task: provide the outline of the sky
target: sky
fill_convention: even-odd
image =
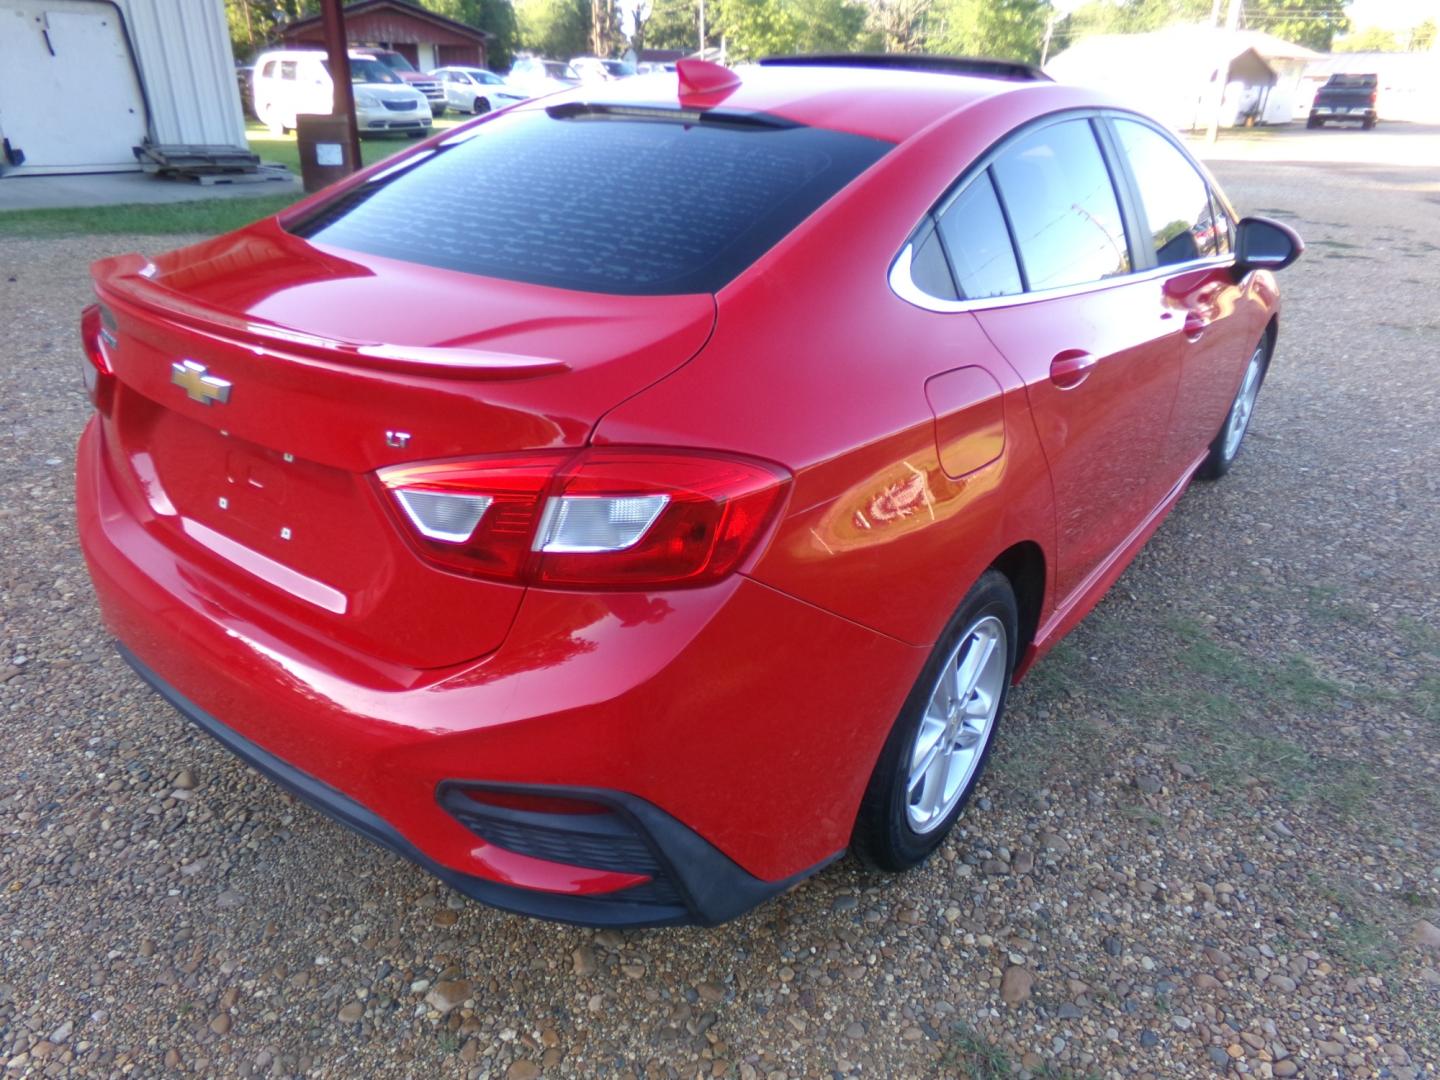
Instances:
[[[1440,23],[1440,0],[1355,0],[1346,7],[1355,28],[1375,26],[1393,30],[1408,29],[1428,19],[1433,19]]]
[[[1355,30],[1374,26],[1395,30],[1409,29],[1428,19],[1434,19],[1440,24],[1440,0],[1353,0],[1346,6]],[[1058,13],[1064,14],[1080,6],[1086,0],[1051,0]],[[634,5],[633,0],[621,0],[621,7],[625,13],[627,30],[630,24],[630,14]]]
[[[1352,0],[1347,9],[1356,28],[1379,26],[1389,29],[1408,29],[1431,17],[1440,23],[1440,0]],[[1086,0],[1051,0],[1057,11],[1064,14],[1080,6]]]

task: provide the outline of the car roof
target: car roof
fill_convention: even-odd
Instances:
[[[765,113],[810,126],[827,128],[901,142],[941,119],[978,102],[1002,96],[1036,95],[1037,99],[1048,99],[1053,109],[1101,104],[1099,98],[1072,87],[1061,87],[1051,82],[838,64],[742,65],[732,69],[739,82],[733,87],[688,100],[710,108]],[[589,86],[544,99],[544,106],[564,101],[585,101],[592,104],[675,106],[680,98],[676,72],[642,74],[625,80]]]

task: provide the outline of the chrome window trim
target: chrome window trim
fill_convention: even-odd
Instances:
[[[1212,257],[1156,267],[1065,287],[983,298],[948,300],[932,296],[915,285],[910,273],[914,243],[908,240],[893,262],[889,274],[889,287],[898,298],[919,308],[938,313],[960,313],[1008,307],[1085,294],[1125,285],[1161,279],[1189,271],[1234,266],[1234,257]]]
[[[938,313],[958,313],[1008,307],[1084,294],[1132,283],[1150,281],[1193,270],[1235,266],[1233,247],[1238,216],[1211,174],[1174,135],[1146,115],[1126,109],[1106,106],[1065,109],[1038,117],[1010,131],[974,160],[918,223],[890,265],[887,277],[890,290],[900,299],[922,309]],[[1070,286],[993,297],[949,300],[926,293],[914,283],[910,271],[916,237],[928,220],[938,229],[938,220],[977,176],[989,168],[1007,145],[1021,135],[1072,119],[1104,120],[1121,118],[1140,122],[1163,136],[1194,167],[1230,223],[1232,253],[1146,269]],[[1117,202],[1125,198],[1116,190]]]

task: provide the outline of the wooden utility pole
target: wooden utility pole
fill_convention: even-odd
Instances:
[[[703,57],[706,46],[706,29],[705,6],[705,0],[699,0],[699,55]]]
[[[348,53],[348,45],[341,0],[321,0],[325,44],[328,56],[329,71],[333,85],[333,117],[348,117],[349,158],[356,170],[362,161],[358,125],[356,119]]]
[[[1228,0],[1225,34],[1216,44],[1214,55],[1216,59],[1216,68],[1211,96],[1209,121],[1206,138],[1209,143],[1217,141],[1225,89],[1228,81],[1229,65],[1235,54],[1234,45],[1234,36],[1238,30],[1242,7],[1242,0]]]
[[[1042,69],[1047,61],[1053,33],[1055,20],[1055,13],[1052,6],[1047,16],[1039,65]]]

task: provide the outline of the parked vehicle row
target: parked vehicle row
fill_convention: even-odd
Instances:
[[[356,54],[373,57],[413,88],[423,93],[430,105],[434,117],[442,116],[446,110],[447,96],[440,82],[433,73],[427,74],[418,70],[400,52],[382,48],[363,47],[355,50]]]
[[[257,59],[251,86],[256,117],[274,132],[282,134],[297,128],[299,114],[329,115],[332,111],[334,89],[326,51],[318,50],[278,50],[262,53]],[[348,54],[357,126],[362,136],[389,133],[401,133],[417,137],[428,133],[432,126],[432,112],[427,95],[375,58],[358,51]]]
[[[622,61],[583,56],[572,63],[535,57],[517,58],[507,77],[478,66],[451,65],[426,73],[417,70],[404,56],[394,50],[358,46],[349,52],[357,120],[362,135],[389,132],[422,134],[449,109],[476,115],[589,82],[617,79],[633,73]],[[251,67],[236,70],[244,97],[248,99],[255,116],[278,134],[294,130],[299,114],[330,114],[332,107],[333,87],[324,50],[285,49],[262,53]]]
[[[532,95],[491,71],[476,67],[455,66],[439,69],[432,73],[441,83],[448,107],[477,115],[526,100]]]

